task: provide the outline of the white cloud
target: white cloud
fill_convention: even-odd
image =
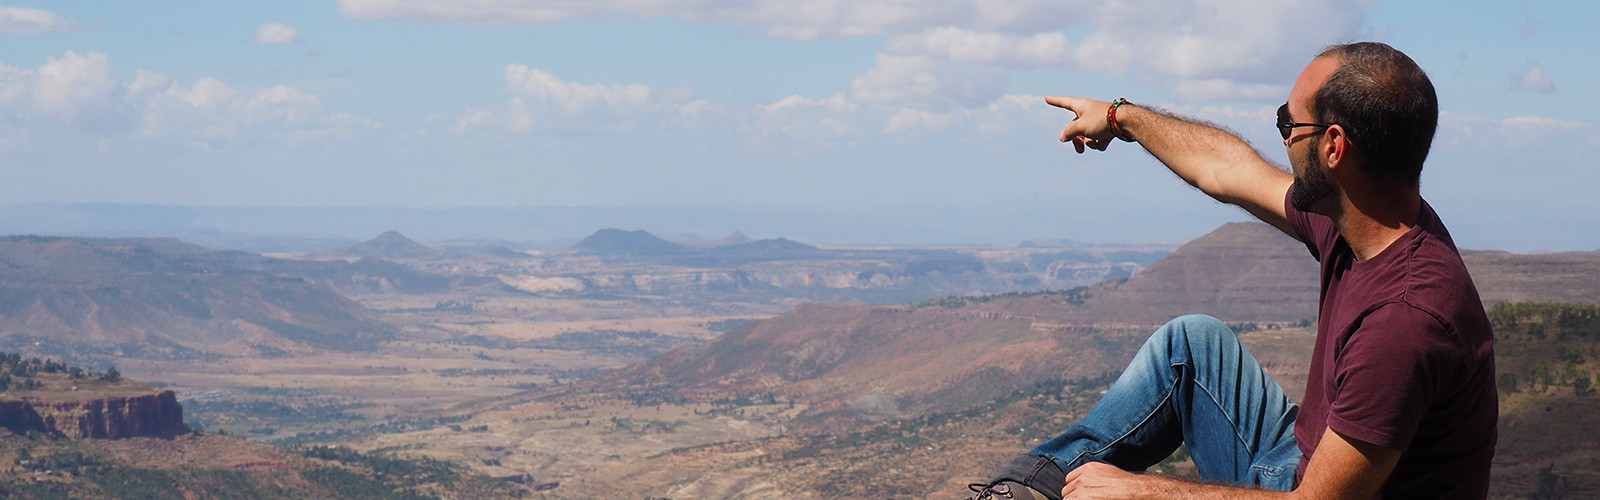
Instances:
[[[1134,0],[1110,3],[1058,18],[1047,29],[1023,36],[992,30],[952,27],[931,27],[921,32],[892,39],[885,48],[887,54],[928,56],[947,61],[1010,69],[1057,67],[1108,72],[1164,87],[1181,101],[1235,100],[1256,102],[1281,100],[1300,68],[1323,46],[1354,38],[1364,19],[1365,1],[1350,2],[1339,0],[1261,1],[1195,0],[1176,2],[1165,0]],[[1075,44],[1060,31],[1081,24],[1090,30]],[[970,100],[955,99],[970,105]]]
[[[1171,89],[1177,98],[1184,101],[1195,102],[1226,100],[1261,101],[1284,100],[1291,89],[1288,85],[1249,83],[1240,83],[1221,78],[1212,79],[1185,79],[1175,82]]]
[[[1369,0],[1128,0],[1113,2],[1030,0],[825,0],[798,2],[782,0],[723,1],[603,0],[547,2],[520,0],[479,0],[467,3],[444,0],[340,0],[341,13],[351,17],[490,24],[549,24],[571,19],[631,17],[636,18],[674,17],[694,22],[730,24],[784,38],[805,39],[828,37],[893,36],[883,50],[887,56],[937,59],[985,74],[995,69],[1058,67],[1110,72],[1167,88],[1182,100],[1277,101],[1303,64],[1323,46],[1356,38]],[[933,109],[950,104],[980,107],[998,95],[982,88],[997,77],[986,74],[960,79],[922,64],[927,71],[908,71],[907,62],[881,59],[878,65],[856,80],[850,95],[876,102],[927,100],[929,86],[937,87]],[[887,95],[894,90],[876,83],[908,84],[911,94],[899,98]],[[1065,35],[1074,30],[1086,33],[1076,44]]]
[[[587,108],[600,107],[610,109],[617,109],[643,106],[650,101],[651,91],[648,86],[635,84],[629,85],[581,84],[565,82],[545,71],[518,64],[509,64],[506,75],[509,87],[518,97],[569,115],[581,113]]]
[[[622,131],[671,122],[681,125],[703,119],[717,112],[717,107],[703,100],[697,100],[686,90],[655,91],[643,84],[588,84],[568,82],[544,70],[514,63],[508,65],[505,74],[511,98],[506,107],[471,110],[454,120],[451,130],[458,133],[479,129],[505,127],[517,132],[540,131]]]
[[[1099,29],[1079,45],[1078,62],[1085,66],[1117,72],[1128,70],[1136,77],[1168,84],[1183,99],[1258,100],[1281,97],[1284,84],[1292,82],[1299,69],[1323,46],[1354,38],[1364,19],[1365,1],[1317,0],[1240,2],[1219,0],[1196,0],[1185,2],[1142,0],[1118,4],[1098,12],[1093,23]],[[1138,23],[1127,23],[1126,19],[1139,19]]]
[[[1008,76],[1003,70],[988,66],[951,62],[927,56],[902,56],[879,54],[876,65],[851,82],[849,97],[855,102],[936,111],[984,106],[1003,95]]]
[[[511,97],[506,105],[461,112],[448,119],[455,133],[477,130],[604,133],[636,133],[646,128],[687,137],[710,130],[743,134],[749,144],[769,145],[782,140],[837,144],[888,138],[901,141],[913,136],[984,137],[1060,122],[1037,98],[1005,95],[1012,71],[1040,68],[1061,68],[1127,75],[1131,80],[1167,90],[1180,103],[1235,102],[1280,103],[1299,69],[1324,45],[1353,38],[1363,21],[1366,1],[1319,0],[1257,1],[1193,0],[1127,0],[1079,10],[1077,2],[893,0],[794,2],[756,1],[731,4],[719,1],[601,0],[557,3],[485,0],[465,4],[427,0],[343,0],[339,5],[346,16],[494,24],[545,24],[580,18],[621,17],[675,17],[691,21],[731,24],[790,38],[890,35],[873,65],[855,77],[845,91],[826,97],[790,96],[755,107],[713,105],[682,93],[672,96],[642,84],[570,83],[549,72],[513,63],[505,72]],[[691,122],[702,131],[688,131]]]
[[[251,40],[254,43],[272,45],[297,43],[300,42],[301,31],[297,28],[283,24],[274,22],[269,22],[261,25]]]
[[[124,124],[124,106],[120,98],[124,89],[107,56],[96,52],[79,53],[68,51],[60,58],[50,57],[33,75],[31,89],[32,105],[37,113],[48,118],[90,129],[114,129]]]
[[[865,121],[860,115],[863,107],[839,93],[823,99],[812,99],[797,95],[784,98],[762,107],[745,131],[750,135],[752,143],[760,147],[768,147],[777,142],[790,143],[823,144],[860,137],[866,131],[859,125]]]
[[[787,109],[794,109],[822,107],[841,112],[852,112],[859,108],[856,104],[845,99],[842,94],[837,94],[820,100],[812,99],[797,95],[787,97],[763,107],[764,111],[771,113],[780,112]]]
[[[0,62],[0,111],[13,106],[15,102],[19,102],[27,92],[29,82],[32,78],[31,73],[8,66]]]
[[[925,111],[906,108],[900,110],[889,118],[882,133],[889,134],[898,134],[920,130],[930,132],[942,131],[957,118],[950,113],[932,113]]]
[[[1537,93],[1552,93],[1556,91],[1556,87],[1551,79],[1547,74],[1542,64],[1534,62],[1520,75],[1513,76],[1514,88],[1521,91]]]
[[[320,98],[285,85],[278,85],[269,88],[261,89],[252,97],[239,103],[237,108],[244,112],[243,117],[254,122],[280,122],[289,123],[314,121],[320,117],[322,104]]]
[[[139,70],[130,84],[117,74],[108,56],[95,52],[80,53],[69,51],[59,58],[53,57],[33,71],[0,65],[0,136],[0,141],[14,142],[27,131],[47,127],[61,127],[102,138],[116,137],[130,131],[141,137],[185,137],[204,141],[238,137],[250,132],[291,134],[295,132],[340,130],[349,131],[374,128],[379,124],[350,117],[332,120],[323,111],[321,98],[288,86],[280,85],[242,92],[215,78],[203,77],[186,87],[161,74]]]
[[[0,34],[45,34],[75,31],[81,28],[72,18],[66,18],[54,13],[37,9],[0,6]]]
[[[875,136],[895,136],[899,140],[960,129],[972,114],[966,108],[986,106],[1003,97],[1004,73],[996,68],[950,62],[924,56],[880,56],[879,65],[856,80],[850,91],[819,99],[796,95],[752,107],[733,107],[709,103],[681,90],[658,90],[642,84],[571,83],[550,72],[519,64],[508,64],[505,75],[510,96],[506,105],[464,111],[447,119],[447,128],[455,134],[502,131],[545,135],[594,134],[653,134],[693,143],[741,144],[758,150],[797,144],[834,145],[870,140]],[[1005,113],[987,113],[991,118]]]
[[[1498,122],[1503,125],[1520,129],[1537,131],[1560,130],[1572,130],[1593,129],[1593,126],[1585,123],[1558,119],[1547,117],[1517,116],[1499,120]]]
[[[158,74],[141,72],[127,98],[138,106],[140,117],[140,132],[148,137],[187,136],[208,140],[235,137],[248,128],[257,132],[317,130],[329,128],[360,128],[368,124],[325,120],[320,99],[313,95],[282,85],[259,89],[252,93],[242,93],[214,78],[201,78],[187,89]]]
[[[236,136],[242,128],[261,127],[281,129],[319,128],[323,116],[321,100],[316,96],[282,85],[259,89],[252,93],[241,93],[217,79],[205,77],[186,88],[160,75],[142,72],[127,99],[139,106],[141,120],[140,129],[145,135],[156,136],[191,134],[205,139]]]
[[[1533,140],[1540,140],[1557,137],[1568,146],[1580,144],[1590,147],[1600,146],[1600,128],[1590,123],[1563,120],[1549,117],[1519,116],[1497,119],[1482,116],[1441,111],[1439,128],[1434,145],[1435,149],[1478,147],[1485,144],[1497,147],[1507,144],[1523,144]]]
[[[1083,8],[1092,6],[1093,2],[1038,0],[816,0],[812,1],[758,0],[734,3],[721,0],[664,1],[660,0],[571,0],[556,2],[541,2],[522,0],[480,0],[469,2],[446,0],[339,0],[340,11],[347,17],[486,24],[516,24],[545,25],[571,19],[629,17],[641,18],[674,17],[694,22],[723,23],[759,30],[771,36],[795,39],[889,35],[917,32],[929,27],[952,26],[1010,33],[1040,33],[1083,14]]]
[[[1070,44],[1065,35],[1059,32],[1041,33],[1024,37],[991,32],[982,32],[952,27],[932,28],[916,34],[897,37],[888,42],[886,50],[891,55],[920,55],[933,56],[954,62],[982,64],[1012,68],[1025,68],[1063,66],[1069,62],[1072,56]]]
[[[648,86],[640,85],[568,83],[545,71],[518,64],[509,64],[506,73],[506,78],[513,95],[510,106],[509,125],[513,130],[552,129],[589,130],[594,128],[619,130],[632,127],[640,116],[647,112],[646,106],[650,103],[651,91]]]

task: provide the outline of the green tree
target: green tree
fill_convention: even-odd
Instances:
[[[117,382],[121,380],[121,375],[115,366],[110,366],[107,370],[104,375],[100,377],[100,381]]]
[[[1527,498],[1539,500],[1557,500],[1569,498],[1569,494],[1572,488],[1567,478],[1554,472],[1554,465],[1549,465],[1537,470],[1537,487]]]

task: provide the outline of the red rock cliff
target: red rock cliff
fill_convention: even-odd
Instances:
[[[188,431],[183,423],[182,409],[171,390],[162,390],[156,393],[81,399],[36,398],[28,397],[0,400],[0,426],[16,432],[36,431],[59,434],[73,438],[116,439],[134,437],[171,437]]]

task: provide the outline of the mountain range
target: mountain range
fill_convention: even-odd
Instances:
[[[1317,265],[1304,246],[1264,223],[1231,223],[1183,246],[1135,276],[1067,291],[952,297],[910,305],[802,304],[786,314],[737,329],[708,343],[686,347],[610,375],[594,387],[625,392],[694,399],[738,397],[772,393],[812,403],[818,418],[847,415],[870,420],[888,406],[896,416],[959,409],[983,394],[1006,393],[1048,380],[1098,376],[1121,367],[1148,332],[1176,315],[1206,313],[1247,330],[1314,325],[1318,292]],[[1511,297],[1521,301],[1595,302],[1600,294],[1582,295],[1600,283],[1600,253],[1523,256],[1494,252],[1476,252],[1465,258],[1490,305]],[[1557,287],[1529,277],[1538,272],[1555,273]]]
[[[788,313],[728,333],[707,344],[683,348],[613,375],[609,380],[616,390],[639,392],[660,391],[676,397],[698,398],[734,397],[773,392],[812,403],[820,419],[852,414],[869,420],[890,407],[894,416],[960,409],[986,395],[1005,393],[1051,379],[1094,377],[1121,368],[1132,348],[1156,326],[1177,315],[1200,312],[1235,322],[1291,324],[1315,316],[1317,270],[1304,247],[1267,225],[1232,223],[1188,244],[1133,277],[1067,291],[950,298],[905,305],[803,304]],[[874,411],[853,411],[876,405]]]
[[[366,309],[341,294],[376,288],[429,289],[448,286],[450,279],[422,274],[384,261],[330,262],[291,261],[232,251],[212,251],[171,239],[153,238],[118,239],[12,236],[0,238],[0,341],[12,348],[36,342],[40,352],[72,357],[103,355],[156,358],[223,355],[271,355],[315,349],[364,350],[389,337],[388,330]]]

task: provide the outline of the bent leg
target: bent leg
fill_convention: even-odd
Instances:
[[[1204,479],[1290,490],[1300,455],[1293,437],[1293,423],[1298,410],[1225,324],[1209,316],[1193,315],[1176,318],[1155,332],[1098,404],[1078,424],[1028,453],[1049,459],[1063,471],[1069,471],[1088,461],[1103,461],[1128,470],[1142,470],[1161,461],[1184,442]]]

